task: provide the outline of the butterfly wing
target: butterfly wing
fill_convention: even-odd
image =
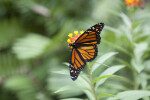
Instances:
[[[72,80],[76,80],[80,72],[84,67],[86,63],[85,61],[78,50],[75,48],[73,48],[71,53],[70,66],[70,75],[72,79]]]
[[[95,59],[97,55],[98,49],[97,50],[97,45],[84,45],[82,46],[77,48],[77,49],[80,53],[82,57],[84,60],[89,62]]]
[[[90,28],[83,33],[75,42],[77,44],[99,44],[101,39],[100,34],[104,26],[104,23],[99,23],[95,25]]]

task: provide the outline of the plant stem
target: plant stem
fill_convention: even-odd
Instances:
[[[89,65],[87,68],[88,68],[88,73],[90,81],[91,88],[94,96],[95,98],[95,100],[98,100],[96,93],[96,90],[95,90],[93,81],[92,76]]]
[[[131,30],[131,35],[133,34],[133,30],[134,31],[132,27],[134,24],[134,17],[135,7],[133,5],[132,8],[130,12],[130,16],[131,24],[131,28],[130,32]],[[134,90],[138,89],[137,76],[138,73],[137,73],[135,69],[132,69],[133,73],[134,83],[134,87],[133,88]],[[135,49],[134,45],[132,44],[134,49]],[[132,40],[133,40],[133,36],[132,36]],[[132,41],[133,42],[134,44],[134,41]]]
[[[137,79],[137,75],[136,71],[133,72],[134,80],[134,90],[137,90],[138,88]]]

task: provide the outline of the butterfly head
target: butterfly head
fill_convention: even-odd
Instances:
[[[69,33],[68,37],[69,35],[69,39],[67,40],[68,44],[69,42],[68,47],[74,48],[73,47],[77,46],[75,44],[75,42],[79,36],[83,33],[84,33],[84,31],[80,31],[81,34],[80,35],[78,31],[74,31],[74,35],[73,37],[73,33]]]
[[[72,48],[76,48],[76,44],[74,43],[68,45]]]

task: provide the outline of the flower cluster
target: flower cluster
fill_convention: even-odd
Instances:
[[[69,33],[69,36],[68,34],[69,38],[68,40],[67,38],[67,42],[70,44],[71,44],[76,41],[77,38],[83,33],[84,33],[83,29],[81,32],[80,30],[80,35],[78,31],[74,31],[74,35],[75,34],[73,37],[73,33]],[[68,46],[70,47],[69,44]]]
[[[139,5],[139,0],[125,0],[125,4],[130,7],[132,6],[136,6]]]

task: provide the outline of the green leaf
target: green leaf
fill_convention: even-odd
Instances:
[[[131,28],[131,22],[129,18],[126,14],[122,13],[120,15],[126,25],[130,30]]]
[[[133,24],[132,27],[134,29],[138,27],[141,23],[142,22],[137,22]]]
[[[145,32],[141,34],[135,36],[134,39],[136,40],[140,39],[144,37],[148,37],[150,34],[150,32]]]
[[[67,62],[62,63],[68,67],[70,64]]]
[[[91,72],[93,72],[102,64],[97,64],[99,63],[103,63],[108,59],[114,55],[118,54],[116,53],[118,52],[111,52],[107,53],[95,61],[98,62],[94,64],[91,68]]]
[[[124,65],[126,65],[129,69],[134,70],[134,68],[132,68],[131,64],[125,60],[118,58],[116,58],[116,60]]]
[[[89,99],[90,100],[94,100],[95,98],[91,90],[92,89],[85,89],[83,90],[85,94],[86,94]]]
[[[4,52],[1,53],[0,51],[0,76],[1,78],[6,76],[6,77],[14,74],[15,72],[15,74],[20,73],[22,72],[20,71],[24,68],[21,66],[21,62],[15,57],[15,55],[9,52],[7,53],[2,53]]]
[[[144,97],[150,96],[150,91],[142,90],[130,90],[132,91],[127,91],[118,93],[116,96],[117,97],[106,99],[109,100],[114,100],[118,99],[121,100],[119,99],[124,100],[136,100],[140,99]]]
[[[142,57],[147,49],[148,49],[148,43],[146,42],[140,42],[142,43],[135,44],[134,54],[137,60],[142,60]]]
[[[139,73],[143,70],[145,66],[143,65],[143,61],[142,57],[147,49],[148,49],[148,43],[144,42],[140,42],[142,43],[135,44],[135,47],[134,52],[135,58],[132,58],[131,63],[134,68],[135,68],[138,73]]]
[[[86,90],[91,88],[89,80],[87,80],[82,76],[86,75],[84,73],[80,73],[80,75],[79,75],[77,80],[75,82],[79,88],[85,89]]]
[[[75,85],[76,87],[77,88],[82,89],[85,93],[88,97],[89,95],[89,98],[93,98],[93,96],[90,90],[91,86],[90,87],[90,83],[88,79],[84,73],[80,73],[80,75],[79,75],[77,80],[73,83],[77,84]],[[68,75],[69,77],[69,72],[66,70],[63,70],[59,71],[52,71],[53,73],[60,74]],[[56,93],[64,91],[71,89],[71,86],[68,86],[61,88],[54,92]],[[72,87],[72,89],[75,88],[75,87]]]
[[[55,93],[64,92],[62,91],[70,90],[74,88],[73,86],[65,86],[61,88],[54,92]]]
[[[30,34],[25,37],[21,39],[18,39],[16,43],[15,43],[13,47],[13,51],[17,56],[19,59],[27,59],[34,58],[38,56],[39,56],[44,53],[45,49],[47,48],[50,43],[50,40],[48,38],[35,34]]]
[[[19,20],[16,18],[10,18],[6,20],[6,19],[1,20],[0,25],[0,49],[4,48],[8,48],[14,41],[15,40],[24,33],[23,28],[21,24],[20,20]]]
[[[79,89],[83,89],[82,90],[87,96],[90,100],[93,100],[94,98],[92,91],[91,93],[91,88],[90,81],[89,81],[84,73],[81,73],[78,77],[78,78],[75,82]],[[84,76],[85,76],[85,77],[84,78]]]
[[[116,49],[132,57],[133,57],[133,54],[127,50],[120,46],[115,44],[108,41],[103,40],[103,42]]]
[[[126,66],[123,65],[117,65],[113,66],[109,68],[107,68],[102,74],[101,73],[99,77],[106,75],[111,75],[123,68]],[[97,82],[96,83],[96,88],[97,88],[107,80],[109,78],[104,78],[106,79],[102,79]]]
[[[100,94],[98,95],[98,99],[99,99],[110,96],[113,97],[115,97],[115,95],[111,94]]]
[[[93,81],[94,83],[101,80],[101,79],[113,77],[119,77],[116,75],[103,75],[105,76],[101,76],[99,77],[94,79]]]
[[[74,98],[69,98],[65,99],[60,99],[63,100],[84,100],[86,99]]]
[[[4,83],[4,88],[12,91],[15,91],[19,99],[20,100],[35,100],[36,96],[36,93],[37,89],[33,83],[32,84],[32,80],[27,76],[19,75],[18,76],[14,76],[7,79]],[[25,94],[27,97],[24,97]]]
[[[149,76],[148,75],[144,73],[140,73],[137,77],[137,81],[139,85],[140,83],[141,88],[144,89],[147,87],[148,83],[148,81],[147,81]]]
[[[69,71],[65,70],[59,70],[61,71],[56,70],[58,71],[50,71],[53,73],[60,74],[69,75]]]
[[[108,30],[117,34],[118,34],[122,33],[117,29],[109,26],[105,26],[105,30]]]

